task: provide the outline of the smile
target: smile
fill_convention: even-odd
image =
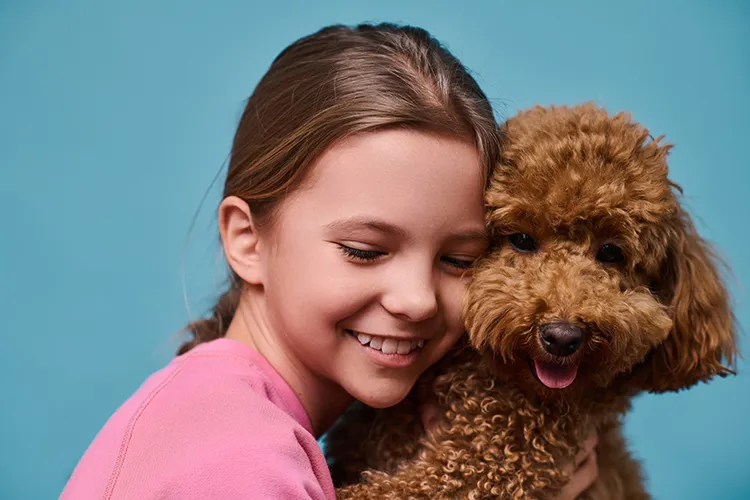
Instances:
[[[424,346],[425,340],[421,339],[417,340],[403,340],[387,337],[378,336],[370,334],[362,333],[347,329],[346,332],[356,338],[360,344],[381,352],[385,354],[396,354],[407,355]]]

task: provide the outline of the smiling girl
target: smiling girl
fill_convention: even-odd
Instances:
[[[483,190],[498,153],[497,131],[490,105],[472,77],[456,59],[423,29],[386,25],[326,28],[292,44],[278,56],[248,101],[236,133],[218,219],[222,245],[230,269],[230,287],[219,300],[211,317],[188,325],[194,339],[181,347],[178,357],[154,375],[112,416],[81,460],[61,498],[68,499],[284,499],[336,497],[317,439],[355,399],[377,408],[396,404],[406,396],[420,375],[447,352],[462,335],[461,304],[472,264],[489,246],[484,223]]]

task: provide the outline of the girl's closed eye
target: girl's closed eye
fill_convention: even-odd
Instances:
[[[367,249],[363,249],[345,245],[341,243],[337,243],[338,247],[345,256],[350,259],[361,262],[372,262],[385,255],[385,252]]]
[[[462,270],[470,269],[473,265],[476,259],[465,257],[444,256],[441,259],[443,262],[457,269]]]
[[[339,250],[349,259],[361,262],[373,262],[386,255],[387,253],[383,251],[359,248],[341,243],[337,243]],[[472,267],[476,259],[468,256],[443,256],[440,260],[444,263],[453,268],[463,271]]]

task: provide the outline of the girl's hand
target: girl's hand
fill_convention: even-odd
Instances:
[[[421,423],[426,432],[428,432],[434,428],[438,421],[439,417],[439,412],[437,402],[433,400],[429,400],[420,404],[419,410]]]
[[[552,500],[574,500],[593,484],[596,480],[598,476],[598,470],[596,450],[596,446],[598,443],[598,435],[593,435],[583,443],[583,448],[575,458],[574,462],[565,467],[570,476],[570,480],[563,488]]]

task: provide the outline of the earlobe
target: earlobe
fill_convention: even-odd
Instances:
[[[222,201],[219,208],[219,227],[223,248],[227,262],[231,268],[245,283],[259,285],[263,283],[261,246],[260,237],[248,204],[237,196],[229,196]]]

